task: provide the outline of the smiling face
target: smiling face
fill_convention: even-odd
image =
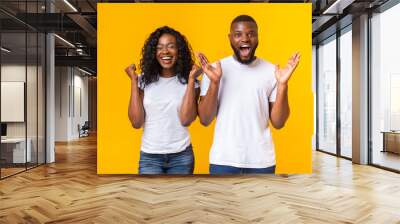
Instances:
[[[173,35],[169,34],[164,34],[160,36],[156,49],[156,56],[157,60],[161,67],[161,75],[168,76],[174,75],[174,67],[176,63],[178,56],[178,51],[176,38]]]
[[[258,45],[258,30],[257,26],[254,22],[243,21],[239,22],[236,22],[232,24],[229,36],[231,46],[235,54],[235,58],[241,63],[246,64],[250,64],[255,58],[255,52]]]

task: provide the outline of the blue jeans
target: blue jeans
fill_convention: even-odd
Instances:
[[[194,164],[194,156],[193,152],[192,145],[189,145],[184,151],[176,153],[164,154],[157,154],[147,153],[140,151],[139,174],[193,174]]]
[[[213,175],[221,175],[240,174],[274,174],[275,172],[275,165],[270,167],[264,168],[242,168],[230,166],[220,165],[210,164],[209,172]]]

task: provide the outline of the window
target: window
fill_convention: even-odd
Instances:
[[[320,44],[318,50],[318,113],[318,149],[324,151],[332,153],[336,153],[336,74],[336,36],[333,36],[324,43]]]
[[[352,158],[352,35],[351,26],[350,26],[343,31],[340,37],[340,154],[345,157]]]
[[[372,153],[371,155],[373,164],[397,170],[400,170],[400,133],[395,131],[400,131],[400,66],[398,54],[400,47],[398,40],[400,39],[400,34],[395,28],[400,20],[400,4],[399,4],[381,13],[373,15],[371,19],[371,27],[372,31],[371,42],[371,97],[370,101],[371,107],[371,127]]]

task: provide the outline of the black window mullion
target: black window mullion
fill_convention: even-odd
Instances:
[[[36,166],[40,165],[39,164],[39,68],[39,32],[36,32]],[[36,3],[36,13],[39,13],[39,0],[37,0]]]
[[[372,78],[372,66],[371,62],[372,50],[372,28],[371,30],[372,24],[371,22],[372,18],[372,13],[370,10],[368,13],[367,28],[368,26],[367,35],[367,44],[368,48],[367,59],[368,68],[367,71],[367,83],[368,87],[367,94],[367,108],[368,106],[367,115],[367,126],[368,138],[367,136],[368,143],[367,148],[368,146],[368,154],[367,156],[368,164],[373,164],[373,158],[372,137],[372,82],[371,84]]]
[[[25,131],[25,169],[26,171],[28,167],[27,164],[28,155],[27,152],[28,147],[27,136],[27,128],[28,124],[27,113],[27,91],[28,87],[27,85],[28,77],[27,79],[28,67],[28,28],[26,22],[25,24],[25,85],[24,92],[25,90],[24,97],[25,95],[24,106],[24,111]],[[25,2],[25,21],[27,21],[27,0]]]
[[[337,156],[341,157],[341,118],[340,114],[341,90],[340,86],[341,78],[341,74],[340,53],[340,32],[339,29],[336,33],[336,152]]]
[[[316,115],[315,113],[316,119],[316,150],[320,149],[319,148],[319,43],[318,45],[317,43],[315,53],[316,51],[316,57],[315,61],[316,65],[315,69],[316,73],[315,78],[316,76],[316,81],[315,79],[316,85]]]
[[[1,105],[1,82],[2,76],[1,72],[2,62],[1,51],[0,53],[0,124],[2,124],[1,119],[1,108],[2,110]],[[0,144],[0,179],[2,179],[2,173],[1,175],[2,166],[1,157],[2,159],[1,155],[2,147],[1,145],[3,144]],[[2,27],[2,23],[0,23],[0,48],[2,45],[2,31],[1,33]]]

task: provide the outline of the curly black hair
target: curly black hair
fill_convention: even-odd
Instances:
[[[179,81],[183,84],[187,84],[190,71],[194,63],[193,57],[194,58],[192,50],[185,36],[180,33],[172,28],[164,26],[157,29],[152,33],[146,41],[142,50],[142,57],[140,61],[140,66],[142,73],[142,77],[140,80],[140,86],[143,87],[159,80],[159,76],[162,68],[156,58],[156,54],[158,42],[160,37],[164,34],[169,34],[173,35],[176,39],[178,51],[178,56],[177,61],[174,67],[174,70],[177,75]]]

